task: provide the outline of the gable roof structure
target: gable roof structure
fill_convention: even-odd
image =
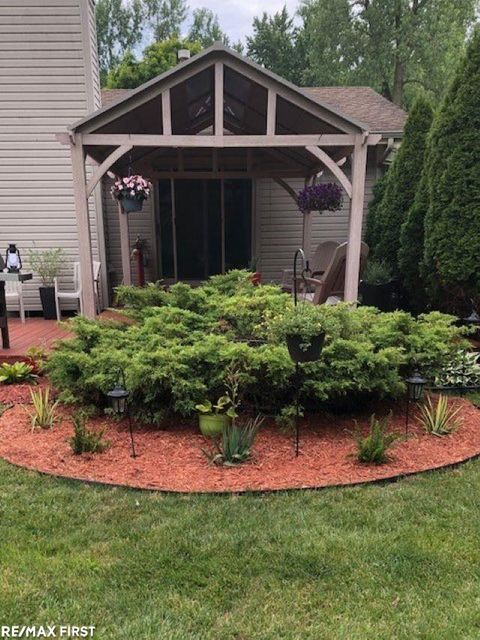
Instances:
[[[123,113],[136,105],[146,102],[154,96],[180,83],[186,77],[191,76],[208,68],[212,63],[220,61],[239,74],[245,73],[249,79],[261,85],[273,87],[283,96],[305,107],[319,118],[324,117],[336,130],[344,132],[368,132],[367,124],[343,112],[337,107],[327,103],[317,96],[306,90],[297,86],[220,43],[216,43],[207,49],[132,90],[127,94],[121,95],[117,101],[106,105],[71,125],[69,129],[72,133],[79,132],[91,132],[99,125],[115,118],[119,112]]]

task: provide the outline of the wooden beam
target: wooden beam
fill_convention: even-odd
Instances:
[[[317,159],[331,172],[334,177],[336,177],[345,190],[345,191],[350,199],[352,196],[352,185],[350,181],[342,170],[323,149],[313,146],[307,146],[306,149],[311,155]]]
[[[344,297],[346,302],[356,302],[358,298],[358,291],[362,234],[363,210],[365,194],[365,187],[367,156],[367,146],[362,143],[360,135],[359,137],[352,158],[352,191],[347,252],[346,261],[346,271]]]
[[[223,63],[219,62],[215,62],[214,83],[214,130],[215,136],[223,136],[224,128],[224,70]]]
[[[128,214],[124,213],[120,202],[118,202],[118,211],[120,235],[121,258],[123,279],[123,284],[128,285],[132,285],[131,266],[130,241],[129,228],[129,223]]]
[[[275,135],[276,119],[276,105],[277,93],[272,89],[268,89],[267,112],[267,118],[266,135]]]
[[[98,167],[88,181],[86,189],[87,195],[87,199],[91,195],[96,186],[103,176],[107,173],[114,163],[131,150],[133,146],[132,144],[126,144],[119,147],[110,154]]]
[[[151,170],[146,167],[141,171],[150,178],[160,179],[181,178],[215,179],[222,178],[270,178],[274,179],[279,178],[303,178],[311,175],[311,171],[278,170],[274,169],[268,170],[238,171],[195,171],[187,170],[185,171]]]
[[[163,135],[172,135],[171,109],[170,91],[171,90],[167,89],[161,93],[162,101],[162,119]]]
[[[150,134],[85,134],[83,137],[84,145],[115,146],[130,144],[134,146],[159,147],[228,148],[268,147],[351,146],[355,145],[355,136],[351,134],[298,134],[276,135],[172,135]],[[365,143],[370,146],[376,143],[377,136],[368,136]]]
[[[91,235],[86,184],[85,157],[81,136],[77,135],[70,147],[72,164],[73,184],[79,248],[79,255],[82,291],[82,308],[85,316],[92,319],[96,317],[95,288],[94,288]]]

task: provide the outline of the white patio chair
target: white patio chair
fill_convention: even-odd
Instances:
[[[80,272],[80,262],[73,262],[73,290],[67,291],[60,290],[58,284],[58,279],[54,277],[55,297],[57,319],[61,320],[60,300],[77,300],[80,313],[83,314],[82,290]],[[101,263],[97,261],[93,261],[93,270],[94,284],[97,312],[99,312],[99,282],[101,266]]]
[[[6,281],[5,294],[8,309],[8,302],[14,302],[18,308],[20,318],[22,323],[25,323],[25,313],[24,304],[22,282],[16,282]]]
[[[336,241],[325,241],[318,244],[314,254],[309,263],[311,275],[314,278],[323,275],[329,264],[336,249],[340,243]],[[281,286],[284,291],[293,291],[293,269],[283,269]]]

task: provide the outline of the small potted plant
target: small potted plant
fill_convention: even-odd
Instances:
[[[275,322],[274,330],[279,335],[285,338],[290,356],[294,362],[298,363],[311,362],[319,359],[325,339],[325,332],[323,324],[323,315],[321,309],[316,306],[308,304],[303,304],[289,310]]]
[[[64,252],[62,248],[40,250],[31,250],[29,253],[29,260],[31,268],[40,278],[43,285],[39,287],[39,291],[44,318],[48,320],[57,319],[55,300],[55,293],[54,280],[58,276],[64,261]]]
[[[131,175],[117,180],[111,188],[111,193],[113,197],[121,202],[124,213],[137,212],[142,211],[143,203],[150,195],[152,184],[146,179],[139,175]]]
[[[397,306],[397,298],[396,283],[392,276],[390,269],[385,262],[372,260],[367,263],[360,285],[359,290],[361,297],[361,301],[363,305],[376,307],[380,310],[385,312],[394,310]]]
[[[239,404],[240,372],[232,366],[227,371],[225,382],[226,394],[220,397],[217,401],[215,405],[208,400],[202,404],[197,404],[196,408],[199,413],[199,426],[203,435],[209,437],[216,437],[220,436],[228,425],[238,417],[237,411]]]
[[[221,435],[224,429],[230,422],[232,415],[230,399],[226,395],[220,397],[215,404],[208,400],[201,404],[197,404],[195,407],[199,413],[199,424],[200,430],[204,436],[211,437],[215,437]]]

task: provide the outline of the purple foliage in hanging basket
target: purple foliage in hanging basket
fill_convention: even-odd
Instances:
[[[302,213],[306,213],[312,211],[336,211],[340,209],[342,205],[342,190],[340,186],[334,183],[318,183],[320,184],[308,185],[297,194],[297,200],[299,208]]]

